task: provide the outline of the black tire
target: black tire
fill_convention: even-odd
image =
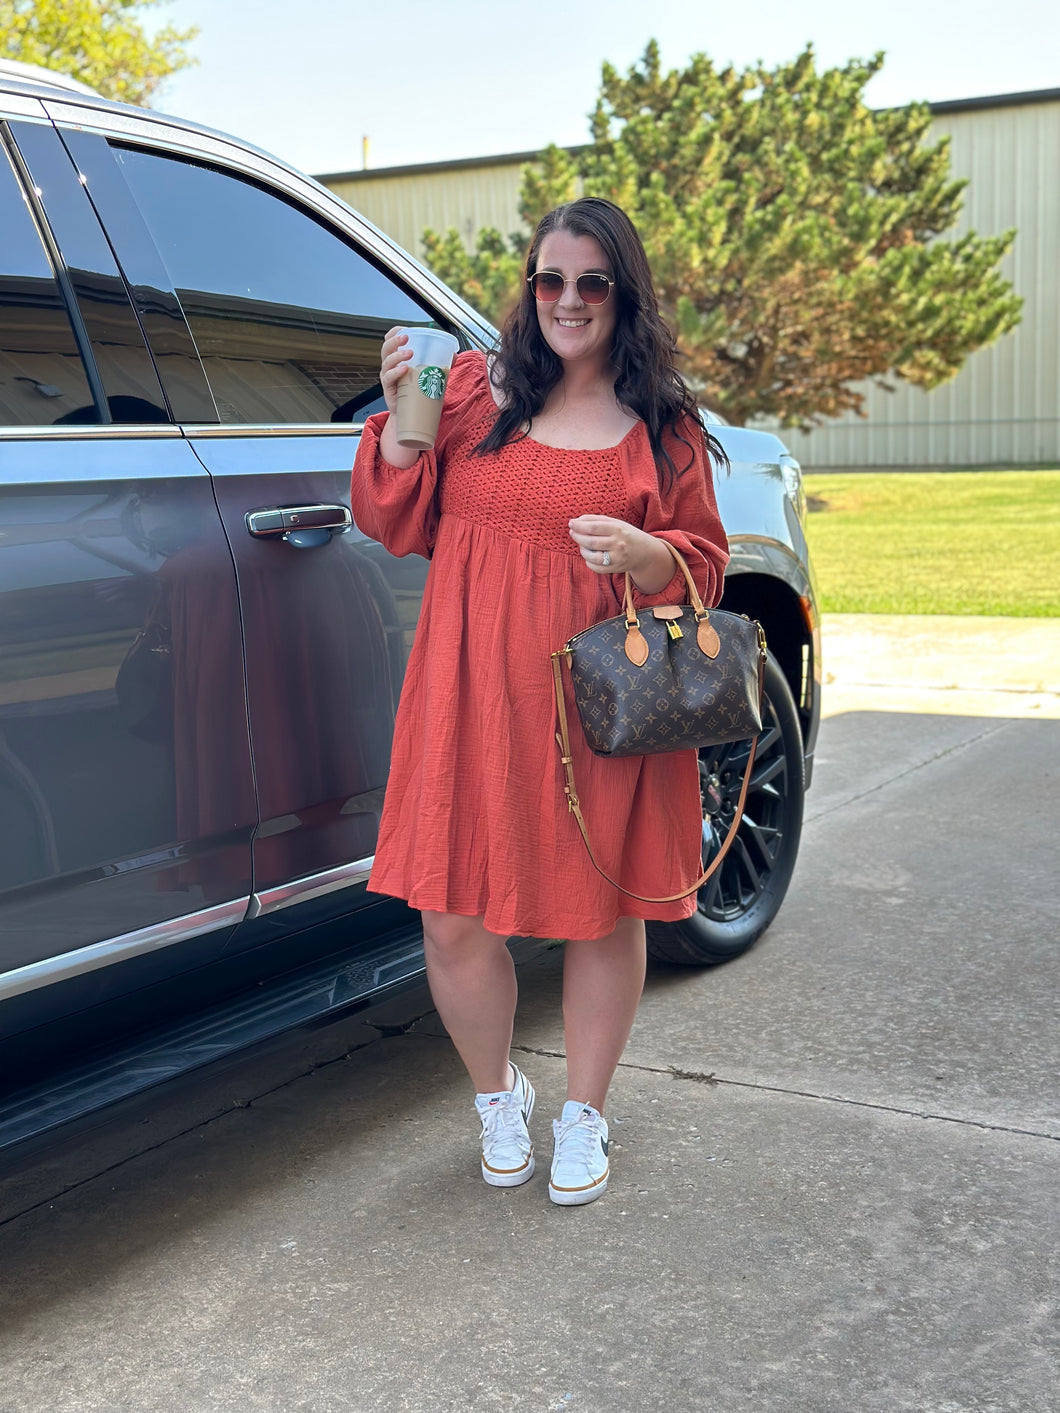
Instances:
[[[786,895],[798,853],[804,802],[803,744],[797,711],[787,679],[771,655],[765,669],[762,730],[758,743],[744,814],[737,835],[719,869],[700,891],[697,911],[682,923],[647,923],[648,953],[656,961],[705,967],[726,962],[746,952],[772,923]],[[732,818],[750,746],[746,741],[700,750],[700,769],[704,803],[704,867],[720,846]]]

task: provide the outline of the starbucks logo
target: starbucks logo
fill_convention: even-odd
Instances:
[[[427,366],[420,371],[418,379],[419,388],[426,397],[435,400],[442,399],[447,381],[447,370],[432,366]]]

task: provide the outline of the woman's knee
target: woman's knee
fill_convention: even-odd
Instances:
[[[494,946],[503,946],[506,940],[486,931],[479,918],[444,913],[424,911],[422,915],[425,951],[430,959],[443,963],[463,960],[472,952],[480,954]]]
[[[646,929],[644,921],[638,917],[626,916],[620,918],[612,934],[613,940],[635,947],[644,947],[646,939]]]
[[[612,932],[601,938],[576,941],[577,948],[596,949],[605,955],[611,949],[612,955],[616,945],[621,946],[644,947],[646,939],[645,921],[631,916],[624,916],[619,918]],[[569,949],[571,945],[569,940],[566,945]]]

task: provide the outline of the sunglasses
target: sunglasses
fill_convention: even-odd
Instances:
[[[567,284],[575,284],[580,301],[588,305],[600,305],[607,300],[615,281],[605,275],[596,273],[585,273],[573,280],[565,280],[558,272],[540,271],[527,278],[535,298],[542,303],[554,303],[560,299]]]

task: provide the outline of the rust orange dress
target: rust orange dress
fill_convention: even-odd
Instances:
[[[436,447],[407,470],[389,466],[378,450],[386,413],[368,418],[353,468],[352,507],[358,528],[396,555],[419,554],[431,560],[421,613],[397,714],[392,762],[369,889],[405,899],[416,908],[480,917],[497,934],[589,940],[609,935],[622,915],[672,921],[692,914],[695,898],[669,904],[643,904],[620,893],[594,871],[565,800],[558,750],[550,653],[591,623],[619,613],[622,576],[600,576],[588,569],[568,531],[568,519],[585,513],[618,517],[672,542],[687,558],[706,605],[718,602],[728,551],[714,496],[711,469],[701,452],[667,495],[661,494],[646,427],[638,422],[617,446],[599,450],[562,450],[526,438],[490,456],[471,455],[496,416],[484,354],[459,354],[451,373]],[[634,892],[663,896],[689,885],[700,873],[701,809],[695,752],[611,759],[593,756],[583,738],[570,697],[575,776],[600,866]],[[641,605],[684,601],[684,583],[677,574],[660,594],[638,597]],[[688,448],[675,442],[674,463],[684,465]]]

